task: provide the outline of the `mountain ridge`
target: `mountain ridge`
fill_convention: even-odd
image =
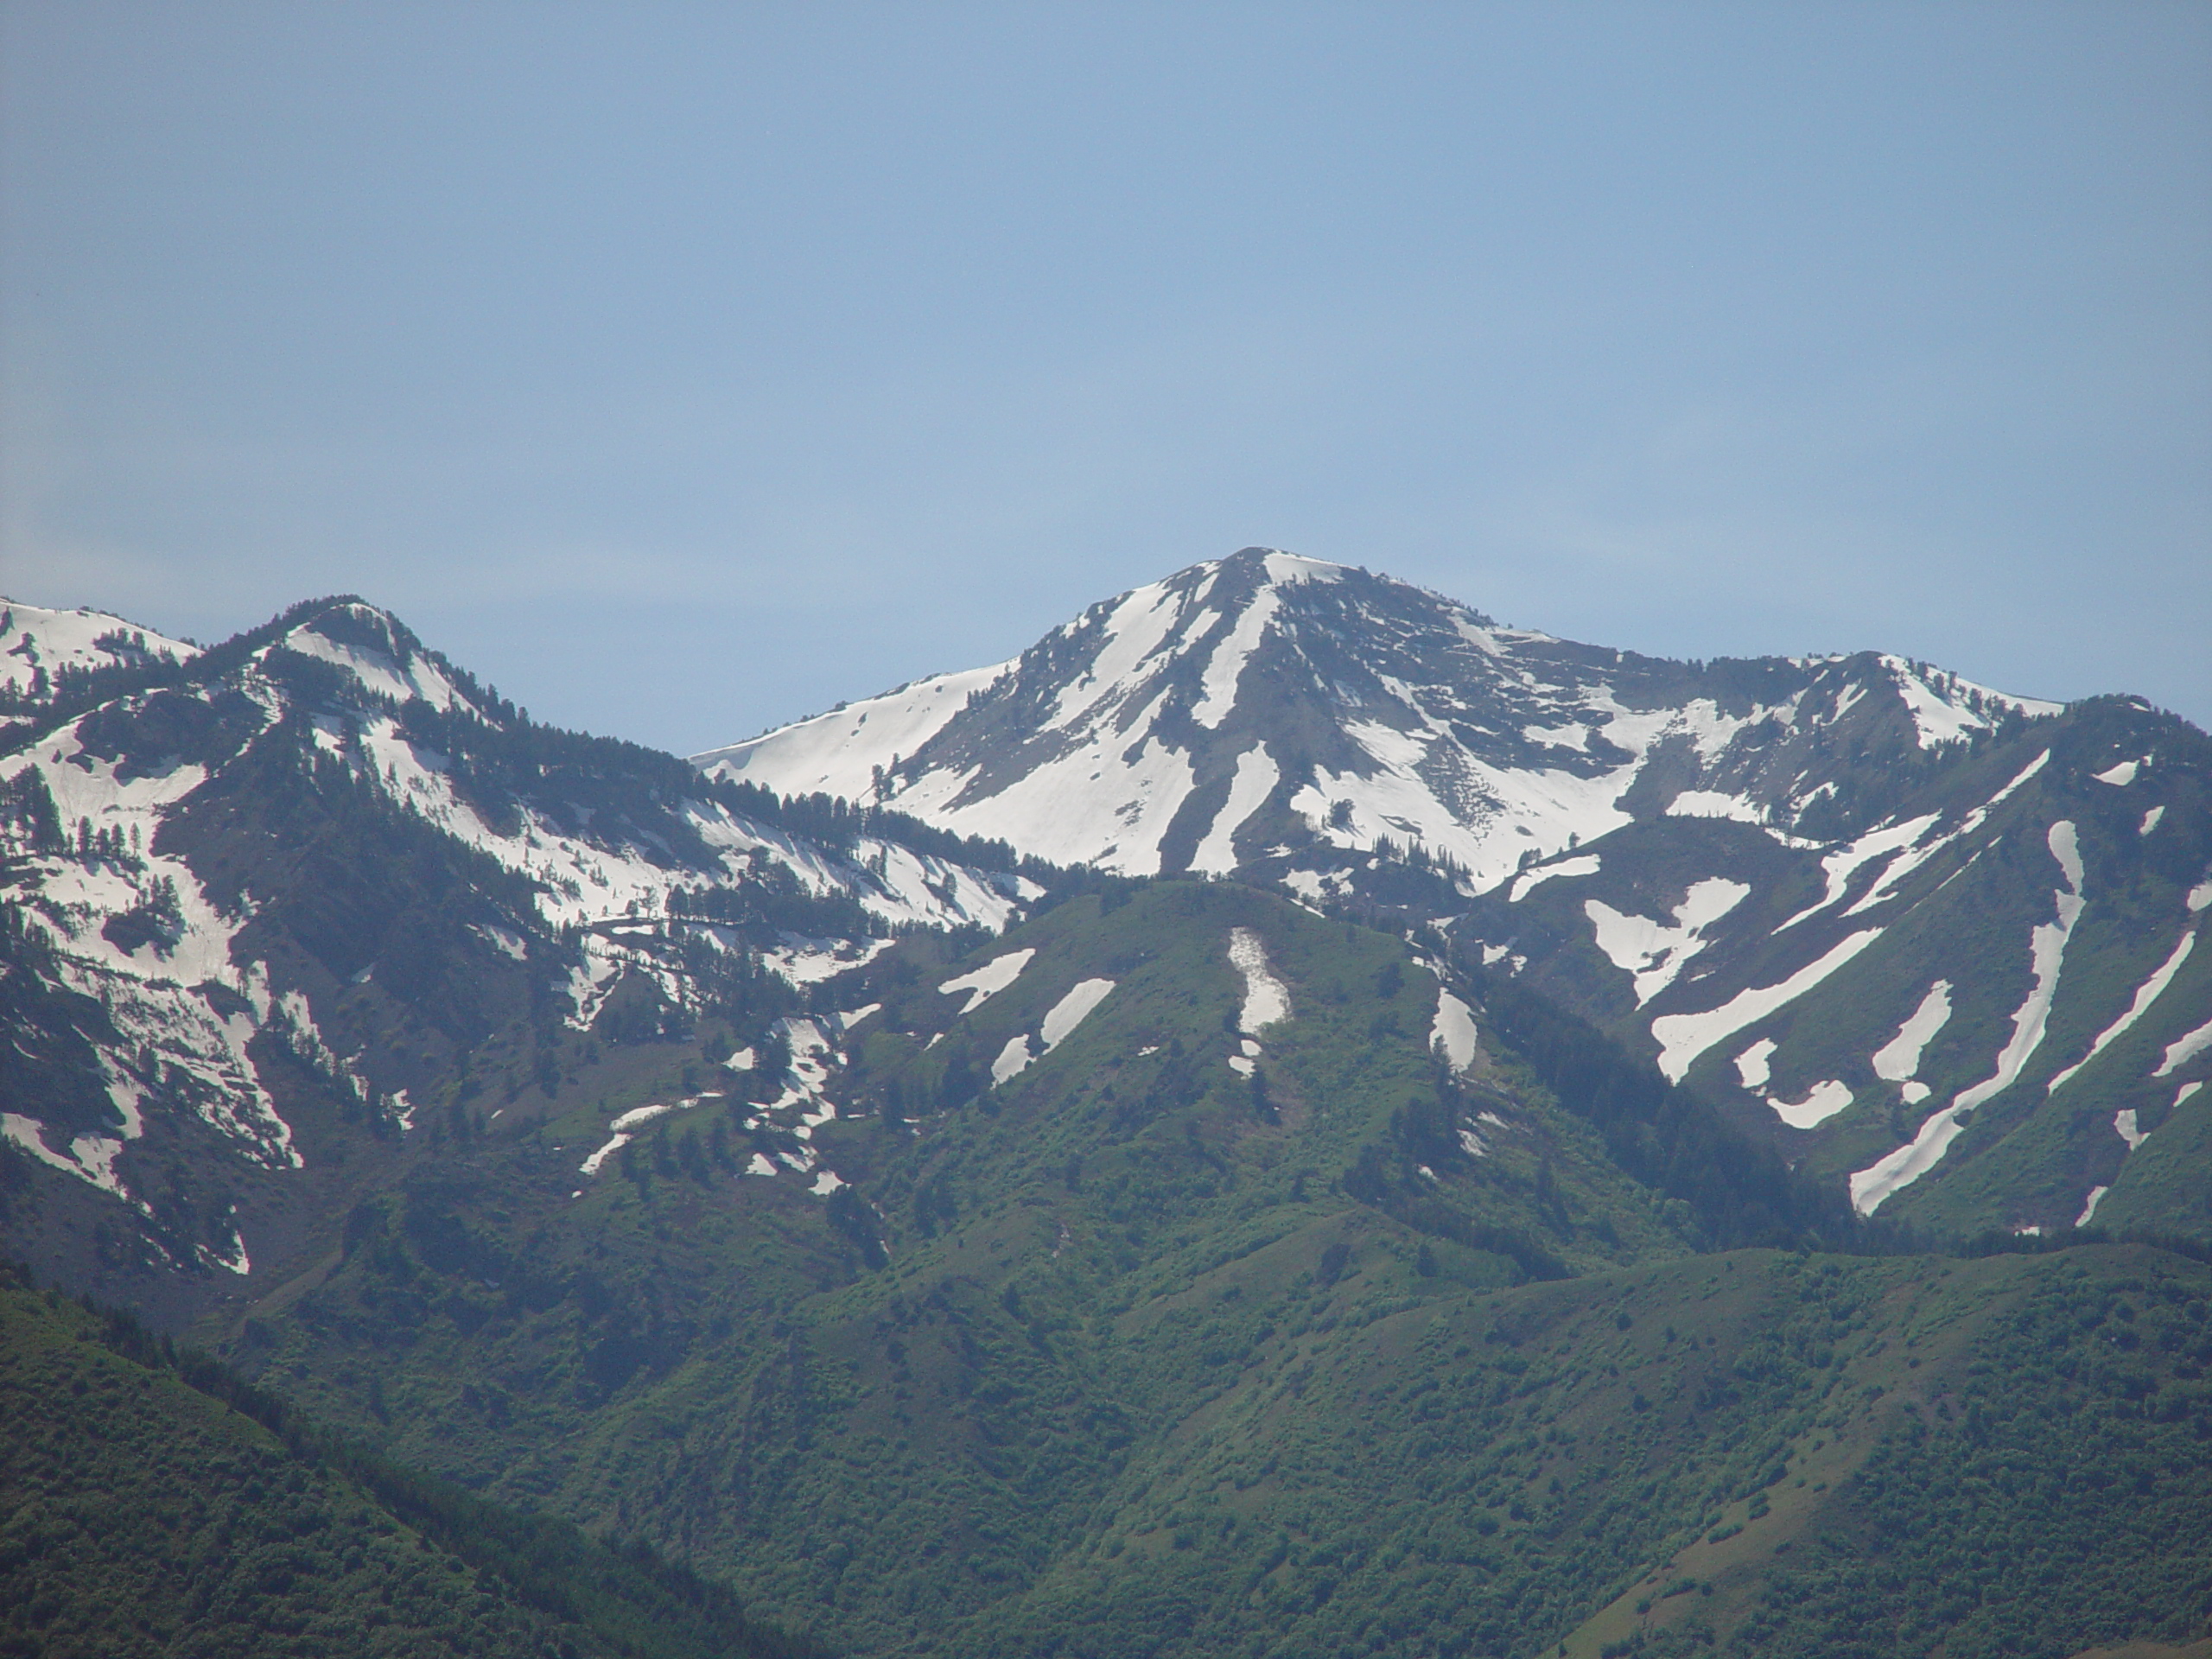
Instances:
[[[2209,968],[2190,899],[2211,855],[2201,734],[2120,702],[1995,719],[1931,749],[1905,700],[1854,689],[1837,665],[1645,666],[1516,635],[1516,679],[1437,606],[1298,566],[1272,613],[1309,631],[1306,658],[1222,607],[1169,663],[1091,678],[1122,602],[1057,635],[986,711],[1005,726],[973,770],[1083,761],[1121,718],[1159,711],[1137,753],[1214,741],[1213,771],[1152,821],[1180,876],[1120,877],[816,791],[785,794],[638,747],[537,726],[371,606],[314,601],[187,660],[88,664],[0,726],[0,1238],[48,1278],[135,1308],[353,1441],[487,1498],[653,1544],[773,1621],[861,1656],[1002,1651],[1089,1659],[1281,1654],[1827,1655],[1853,1629],[1885,1652],[2068,1651],[2091,1642],[2200,1635],[2212,1415],[2201,1223],[2203,1055],[2188,1044]],[[1447,847],[1357,816],[1392,747],[1444,734],[1487,784],[1532,753],[1596,797],[1628,765],[1643,793],[1547,859],[1514,857],[1485,892]],[[1290,815],[1293,779],[1235,801],[1242,756],[1297,740],[1326,760],[1350,828]],[[1946,1112],[1959,1132],[1929,1167],[1865,1217],[1849,1183]],[[1665,810],[1713,783],[1787,804],[1789,825]],[[1768,754],[1751,718],[1785,683],[1805,718]],[[1580,747],[1530,738],[1523,713],[1573,702]],[[2069,1565],[2027,1595],[1987,1580],[1990,1559]],[[1465,845],[1520,842],[1500,792]],[[1717,693],[1675,736],[1667,688]],[[1194,612],[1196,585],[1147,601],[1161,627]],[[1491,677],[1416,686],[1422,659]],[[1959,1105],[2002,1057],[2006,1086]]]
[[[1239,875],[1313,903],[1447,925],[1469,961],[1529,972],[1537,982],[1796,1157],[1811,1156],[1868,1211],[1891,1204],[1964,1230],[2086,1224],[2107,1201],[2144,1220],[2180,1195],[2197,1225],[2212,1226],[2212,1208],[2150,1160],[2120,1179],[2150,1125],[2177,1124],[2161,1147],[2204,1138],[2199,1070],[2212,987],[2193,950],[2212,876],[2212,749],[2198,729],[2132,697],[2091,698],[2068,707],[1999,693],[1936,668],[1877,652],[1677,664],[1510,628],[1427,589],[1270,550],[1249,549],[1099,603],[1007,663],[912,685],[692,760],[709,774],[848,792],[1013,842],[1136,870]],[[2163,1096],[2112,1073],[2152,1039],[2177,1057]],[[1884,1045],[1861,1013],[1904,994],[1902,974],[1917,976]],[[2029,879],[2012,849],[2050,848],[2051,880]],[[1991,1143],[1994,1122],[2037,1118],[2007,1153]],[[1904,1054],[1907,1014],[1923,1001],[1936,1024]],[[2113,929],[2165,939],[2147,963]],[[2026,1110],[2038,1087],[2064,1109]],[[2082,1117],[2095,1084],[2102,1128]]]

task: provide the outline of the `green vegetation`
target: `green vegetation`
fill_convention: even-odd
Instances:
[[[2200,1395],[2207,1268],[2141,1245],[2008,1251],[1976,1260],[1694,1249],[1763,1231],[1807,1240],[1837,1224],[1685,1097],[1585,1029],[1491,1004],[1478,1012],[1486,1051],[1456,1076],[1428,1048],[1439,984],[1399,941],[1226,884],[1166,883],[1069,902],[957,963],[917,938],[823,990],[825,1007],[874,1005],[813,1144],[849,1184],[825,1201],[795,1177],[734,1174],[755,1153],[798,1146],[737,1096],[670,1115],[591,1179],[573,1172],[632,1094],[563,1108],[539,1128],[461,1140],[346,1217],[328,1255],[230,1329],[237,1363],[349,1432],[483,1493],[637,1537],[735,1585],[750,1608],[861,1654],[1262,1655],[1586,1654],[1637,1640],[1825,1653],[1848,1603],[1890,1654],[1987,1638],[2035,1651],[2202,1630],[2197,1540],[2212,1535],[2212,1421]],[[2078,1552],[2083,1593],[2005,1611],[1966,1593],[1991,1545]],[[1234,927],[1257,933],[1293,1007],[1241,1076],[1243,982],[1225,949]],[[1082,981],[1115,987],[1060,1045],[995,1087],[991,1065]],[[1941,1523],[1974,1480],[2040,1495],[1995,1534]],[[2005,1472],[1925,1454],[1979,1397]],[[971,1013],[942,980],[1024,949],[1027,965]],[[1776,1575],[1841,1563],[1872,1573],[1834,1593]],[[2158,1507],[2088,1472],[2143,1465]]]
[[[207,1357],[154,1341],[123,1314],[100,1319],[51,1294],[36,1296],[11,1274],[0,1295],[0,1653],[48,1656],[372,1654],[525,1656],[537,1659],[704,1659],[710,1654],[803,1659],[821,1650],[748,1621],[731,1595],[639,1549],[612,1551],[562,1522],[510,1512],[329,1438]]]

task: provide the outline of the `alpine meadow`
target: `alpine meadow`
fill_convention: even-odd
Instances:
[[[205,648],[118,617],[8,601],[0,633],[0,1221],[10,1274],[0,1289],[0,1650],[12,1654],[1000,1655],[1077,1659],[2177,1654],[2212,1630],[2212,740],[2138,697],[2038,702],[1892,655],[1673,662],[1504,626],[1458,601],[1368,571],[1253,547],[1098,603],[1004,663],[925,679],[689,759],[537,723],[378,608],[336,596]]]

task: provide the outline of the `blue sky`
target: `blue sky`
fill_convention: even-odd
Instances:
[[[215,639],[313,593],[360,591],[546,719],[693,750],[927,672],[1003,658],[1095,599],[1254,542],[1391,572],[1529,626],[1670,656],[1884,647],[2046,697],[2127,690],[2212,724],[2212,16],[2202,4],[901,5],[0,3],[0,590]]]

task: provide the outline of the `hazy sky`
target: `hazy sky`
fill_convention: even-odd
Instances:
[[[1007,657],[1095,599],[1254,542],[1390,572],[1554,633],[1681,657],[1887,647],[2047,697],[2131,690],[2212,725],[2212,7],[2201,3],[1325,5],[95,3],[0,0],[0,591],[215,639],[311,594],[360,591],[543,717],[688,751],[922,674]]]

